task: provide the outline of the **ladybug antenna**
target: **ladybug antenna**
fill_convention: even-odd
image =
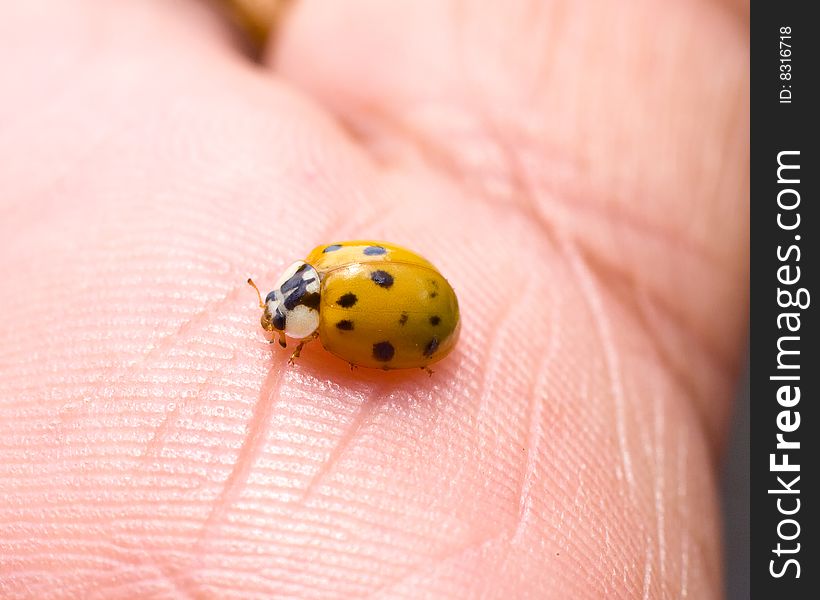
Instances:
[[[261,295],[261,294],[257,286],[250,277],[249,279],[248,277],[247,283],[254,288],[258,296],[260,308],[265,308],[266,306],[263,301]]]

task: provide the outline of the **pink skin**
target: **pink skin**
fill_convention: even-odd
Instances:
[[[219,16],[195,1],[12,2],[3,7],[0,112],[0,239],[0,595],[4,598],[252,598],[257,597],[718,598],[722,584],[716,478],[747,316],[747,45],[744,17],[725,4],[626,2],[466,2],[298,1],[264,67],[251,64]],[[287,352],[265,342],[249,275],[266,288],[284,267],[319,243],[364,236],[412,246],[437,264],[458,291],[463,315],[462,342],[433,375],[355,370],[313,345],[288,369]]]

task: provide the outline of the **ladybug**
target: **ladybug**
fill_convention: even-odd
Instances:
[[[393,244],[371,241],[350,241],[318,246],[302,261],[296,261],[286,269],[264,301],[255,283],[249,278],[248,283],[256,289],[263,312],[261,322],[263,329],[276,333],[280,346],[287,347],[286,336],[298,342],[289,360],[292,365],[306,343],[318,338],[327,351],[348,362],[352,366],[386,369],[420,368],[432,373],[428,367],[448,355],[457,341],[460,328],[458,300],[451,285],[430,262],[414,252]]]

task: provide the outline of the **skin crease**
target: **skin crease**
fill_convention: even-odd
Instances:
[[[748,45],[742,7],[704,2],[403,2],[298,0],[261,66],[251,63],[221,17],[207,5],[191,1],[41,1],[4,5],[0,149],[0,281],[0,595],[4,598],[445,598],[719,598],[723,582],[715,477],[746,328],[748,269]],[[433,375],[355,370],[311,344],[295,367],[286,368],[287,352],[267,344],[260,330],[257,299],[244,282],[251,274],[263,287],[316,244],[348,238],[387,239],[412,248],[438,265],[460,296],[462,340]]]

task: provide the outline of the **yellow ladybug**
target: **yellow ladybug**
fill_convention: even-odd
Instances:
[[[287,347],[285,336],[299,341],[290,359],[292,364],[306,343],[318,337],[326,350],[355,366],[386,369],[425,368],[448,355],[457,341],[460,326],[458,302],[452,287],[432,264],[414,252],[393,244],[371,241],[351,241],[318,246],[303,260],[289,266],[263,302],[258,288],[250,278],[247,282],[256,289],[263,312],[260,323],[265,330],[278,333],[279,345]]]

